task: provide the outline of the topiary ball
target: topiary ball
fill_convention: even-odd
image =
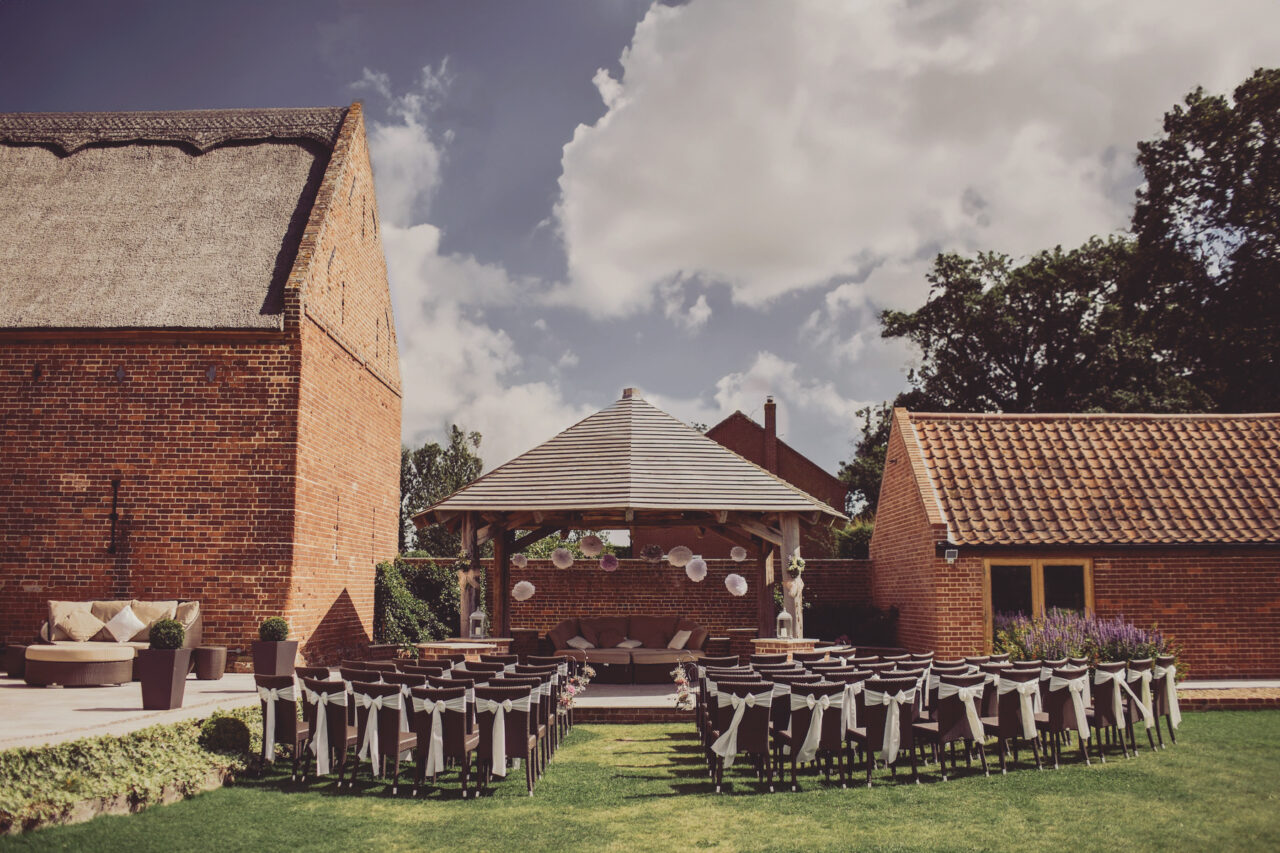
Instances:
[[[259,628],[259,638],[263,641],[274,641],[278,642],[286,640],[289,634],[289,627],[287,621],[280,616],[266,618],[261,624]]]
[[[244,721],[230,716],[215,714],[202,723],[199,741],[200,745],[206,749],[217,752],[249,753],[251,738],[250,730]]]
[[[185,630],[179,621],[172,619],[161,619],[153,623],[149,633],[151,649],[162,649],[169,650],[182,648],[185,641]]]

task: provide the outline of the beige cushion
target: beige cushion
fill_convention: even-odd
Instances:
[[[701,650],[704,644],[709,635],[709,631],[697,623],[687,619],[682,619],[677,626],[677,630],[691,630],[691,636],[684,648],[691,650]]]
[[[28,646],[25,653],[25,660],[76,662],[91,662],[132,660],[136,655],[136,649],[130,644],[86,642],[66,642],[53,645],[36,645]]]
[[[52,600],[48,601],[48,615],[49,637],[50,641],[71,640],[70,636],[63,630],[57,627],[58,623],[66,616],[73,611],[82,611],[91,615],[91,606],[89,601],[82,602]]]
[[[631,651],[633,662],[639,664],[662,663],[674,663],[702,657],[702,652],[691,652],[684,650],[660,649],[652,649],[642,648]]]
[[[574,617],[560,621],[552,630],[548,632],[547,637],[552,643],[555,649],[565,649],[568,645],[568,640],[575,636],[580,636],[578,620]]]
[[[160,619],[171,619],[175,618],[178,601],[170,601],[148,602],[133,600],[131,606],[135,615],[148,626],[134,636],[134,641],[149,641],[149,627]]]
[[[101,620],[92,615],[88,607],[81,609],[71,609],[66,612],[54,623],[55,631],[63,633],[71,640],[77,642],[88,641],[101,631],[104,626]]]
[[[589,662],[617,664],[630,664],[632,651],[625,649],[610,648],[602,649],[593,648],[585,651],[585,660]]]
[[[106,624],[105,630],[115,642],[128,642],[142,630],[147,627],[136,615],[130,606],[126,605]]]
[[[90,602],[90,610],[93,615],[103,621],[105,627],[91,639],[95,641],[106,642],[116,642],[116,638],[107,631],[105,626],[123,609],[131,603],[130,599],[121,600],[102,600]]]
[[[669,649],[677,650],[684,649],[692,634],[692,630],[684,629],[676,632],[667,645]]]
[[[641,641],[637,639],[626,639],[616,645],[617,648],[630,649],[635,649],[641,647],[642,645]]]
[[[594,645],[588,640],[581,636],[576,636],[569,639],[566,644],[570,648],[580,650],[584,650],[594,648]]]
[[[192,626],[199,615],[200,609],[200,603],[197,601],[187,601],[179,603],[176,609],[175,617],[182,625],[184,629],[189,631]]]

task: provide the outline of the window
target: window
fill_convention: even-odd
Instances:
[[[1056,608],[1080,611],[1092,611],[1094,606],[1092,564],[1091,560],[1065,560],[989,559],[984,562],[984,606],[985,640],[988,652],[994,636],[995,615],[1001,613],[1020,613],[1031,616],[1042,616],[1047,610]]]

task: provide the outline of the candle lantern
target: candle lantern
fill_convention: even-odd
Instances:
[[[792,634],[793,617],[785,609],[778,614],[776,622],[776,636],[779,638],[790,638]]]
[[[487,614],[481,610],[475,610],[470,617],[470,636],[474,639],[480,639],[487,636],[489,625]]]

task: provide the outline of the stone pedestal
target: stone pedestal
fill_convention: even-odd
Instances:
[[[753,644],[758,634],[758,628],[735,628],[727,630],[730,640],[730,647],[729,654],[737,655],[742,663],[746,663],[750,654],[754,652]]]
[[[791,660],[791,654],[795,652],[810,652],[814,651],[817,638],[757,638],[751,640],[752,652],[756,654],[773,654],[786,653]]]
[[[508,654],[512,642],[511,638],[486,638],[481,640],[468,640],[456,639],[416,644],[420,661],[427,661],[444,659],[462,653],[467,661],[478,662],[483,654]]]

